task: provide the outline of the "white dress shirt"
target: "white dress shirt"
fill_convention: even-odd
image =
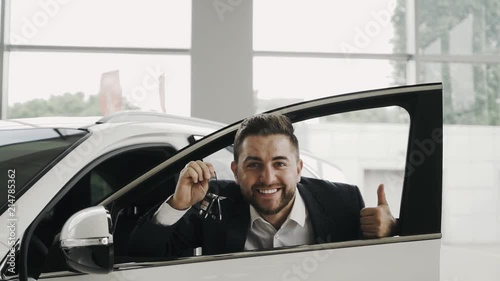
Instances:
[[[280,229],[275,229],[269,222],[265,221],[255,209],[250,204],[250,223],[246,241],[244,246],[244,250],[267,249],[279,247],[301,245],[310,244],[314,243],[313,231],[311,222],[308,217],[308,213],[300,193],[296,189],[294,203],[290,213]],[[175,224],[189,209],[183,210],[177,210],[166,203],[170,197],[160,207],[156,212],[154,216],[157,223],[167,226]]]
[[[167,203],[173,195],[170,195],[155,213],[154,216],[156,223],[161,224],[166,226],[170,226],[174,224],[182,218],[183,216],[190,208],[188,208],[184,210],[178,210],[172,207]]]
[[[303,199],[297,189],[294,202],[290,214],[282,225],[280,229],[276,230],[269,222],[265,221],[257,211],[250,204],[250,224],[244,249],[246,250],[263,249],[267,249],[279,247],[312,244],[314,241],[312,225],[308,217],[308,213]]]

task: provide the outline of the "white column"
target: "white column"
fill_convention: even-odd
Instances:
[[[192,36],[191,59],[191,116],[229,123],[254,114],[253,79],[253,57],[252,32],[253,0],[192,0]]]
[[[8,99],[8,55],[6,51],[5,45],[9,42],[9,27],[8,25],[10,17],[10,0],[1,1],[0,24],[0,119],[7,119]]]

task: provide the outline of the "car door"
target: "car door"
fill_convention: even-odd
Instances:
[[[441,232],[442,179],[442,84],[425,84],[360,92],[323,98],[284,107],[271,111],[286,114],[298,127],[311,127],[309,121],[338,116],[371,109],[391,109],[395,107],[406,112],[409,118],[405,143],[405,149],[399,202],[391,202],[391,207],[400,211],[392,214],[399,219],[399,235],[380,239],[366,239],[343,242],[318,244],[231,254],[198,256],[176,260],[140,259],[131,258],[122,263],[115,261],[115,270],[107,275],[78,275],[67,271],[40,277],[52,280],[155,280],[159,279],[192,280],[396,280],[439,280],[439,271]],[[174,177],[190,160],[203,159],[232,144],[239,121],[204,138],[185,148],[155,168],[166,177]],[[141,197],[140,182],[127,185],[100,204],[108,207],[117,202],[128,201],[127,194]],[[154,173],[148,173],[142,180],[147,181]],[[377,150],[377,143],[373,143],[371,150]],[[353,152],[360,153],[355,147],[349,147]],[[384,135],[387,142],[393,141]]]

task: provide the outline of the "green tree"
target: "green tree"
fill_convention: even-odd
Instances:
[[[10,107],[8,111],[8,118],[21,118],[34,117],[57,116],[97,116],[101,115],[99,104],[99,99],[98,95],[91,95],[86,99],[84,94],[81,92],[75,93],[77,94],[66,93],[62,95],[53,95],[48,98],[50,99],[36,99],[21,103],[17,103]],[[123,104],[124,110],[135,110],[139,108],[130,104],[125,100],[123,100]]]
[[[417,26],[419,50],[424,50],[432,44],[438,42],[440,47],[437,54],[453,54],[450,44],[450,31],[467,18],[472,16],[472,55],[495,55],[500,53],[500,6],[497,1],[489,0],[417,0],[416,4],[418,11]],[[460,88],[460,84],[468,81],[458,81],[458,78],[452,76],[452,70],[461,65],[447,62],[422,62],[417,65],[417,81],[426,82],[426,76],[439,76],[444,85],[444,123],[456,124],[500,125],[500,65],[495,63],[487,64],[471,63],[466,65],[472,68],[474,93],[468,93]],[[398,5],[393,16],[392,21],[395,31],[395,35],[393,39],[394,53],[407,53],[406,42],[406,23],[405,0],[398,0]],[[400,73],[405,73],[402,65],[394,64],[395,82],[404,81],[404,77],[397,76]],[[473,101],[468,103],[461,99],[466,95],[473,95]]]

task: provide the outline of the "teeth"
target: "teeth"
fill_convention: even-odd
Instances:
[[[276,193],[278,189],[271,189],[267,190],[259,190],[260,193],[269,194]]]

